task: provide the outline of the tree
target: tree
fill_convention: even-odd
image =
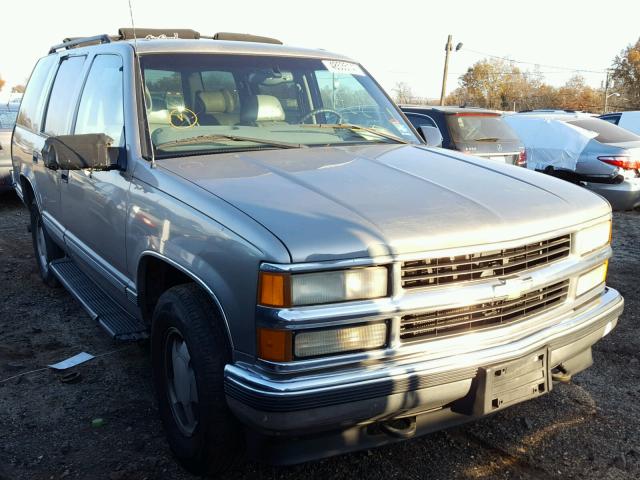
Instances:
[[[626,100],[625,102],[630,109],[640,109],[640,38],[634,45],[630,45],[619,54],[613,61],[613,71],[611,76],[615,88]]]
[[[415,98],[412,90],[410,86],[405,82],[397,82],[393,90],[395,102],[399,104],[408,104],[412,103],[413,99]]]
[[[25,85],[16,85],[12,87],[11,92],[12,93],[24,93],[26,88]]]
[[[5,82],[0,76],[0,89],[1,91],[3,87],[5,83]]]

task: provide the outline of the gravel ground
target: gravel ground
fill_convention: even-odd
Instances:
[[[141,347],[116,345],[94,324],[68,292],[46,288],[38,278],[31,245],[27,211],[13,194],[0,196],[0,480],[77,478],[84,479],[194,479],[173,460],[164,438],[153,397],[148,356]],[[609,284],[623,292],[627,307],[617,329],[594,347],[594,366],[576,377],[571,385],[555,385],[553,393],[511,408],[481,421],[400,444],[286,468],[275,468],[247,462],[238,465],[227,477],[237,479],[359,478],[376,479],[474,479],[487,478],[546,479],[550,478],[617,479],[640,478],[640,338],[637,334],[640,268],[640,212],[627,212],[614,215],[614,256],[610,269]],[[82,351],[104,355],[74,369],[81,375],[77,383],[65,383],[53,372],[45,369],[6,381],[2,380],[58,361]],[[103,418],[104,426],[92,428],[92,419]]]

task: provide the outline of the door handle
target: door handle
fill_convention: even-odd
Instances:
[[[69,180],[68,173],[61,173],[61,179],[63,182],[68,183]]]

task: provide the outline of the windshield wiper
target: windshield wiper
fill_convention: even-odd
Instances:
[[[183,139],[179,139],[161,143],[154,148],[161,149],[165,147],[169,147],[217,142],[223,140],[240,141],[244,141],[281,148],[307,148],[307,145],[278,141],[258,139],[256,138],[223,134],[213,134],[209,135],[202,135],[190,137]]]
[[[354,124],[341,123],[339,124],[302,124],[301,126],[304,128],[323,128],[342,129],[346,129],[352,131],[357,132],[361,131],[373,134],[386,139],[399,143],[406,144],[412,143],[401,138],[396,136],[379,130],[371,127],[366,127]]]

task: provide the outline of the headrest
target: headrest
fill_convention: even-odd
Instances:
[[[205,111],[200,113],[232,113],[235,109],[235,98],[232,93],[227,90],[222,89],[217,91],[198,91],[197,96],[201,106],[200,110],[204,110]]]
[[[285,121],[285,113],[277,97],[268,95],[256,95],[250,97],[247,101],[243,103],[243,108],[241,114],[241,121],[244,123],[263,122],[272,121]]]

